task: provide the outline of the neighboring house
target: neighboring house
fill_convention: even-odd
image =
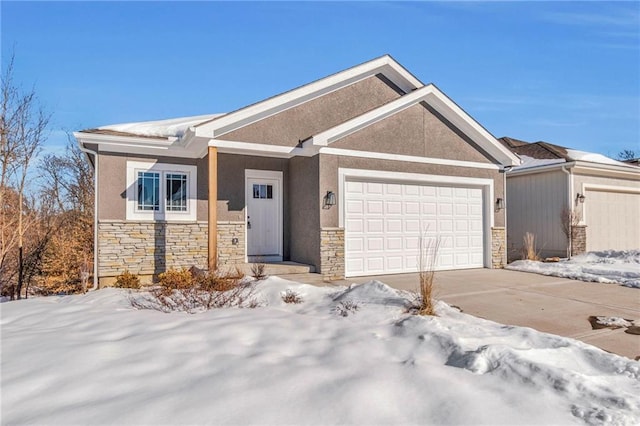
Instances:
[[[509,258],[519,258],[523,243],[523,237],[526,232],[534,233],[541,256],[567,256],[569,241],[562,227],[563,212],[572,211],[575,218],[572,243],[574,255],[587,251],[640,249],[640,168],[631,164],[613,160],[603,155],[575,150],[544,142],[529,143],[504,136],[500,141],[523,159],[523,164],[507,172],[507,229],[509,253]]]
[[[314,266],[327,280],[349,276],[416,272],[421,234],[441,237],[438,269],[501,267],[505,261],[504,210],[496,209],[496,199],[504,199],[504,167],[519,164],[519,159],[431,83],[425,85],[388,55],[384,56],[227,114],[108,126],[73,133],[82,148],[97,153],[97,272],[103,285],[124,270],[151,276],[171,267],[213,267],[255,261],[293,261]]]

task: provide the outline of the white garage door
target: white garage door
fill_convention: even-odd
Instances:
[[[482,188],[445,186],[348,180],[345,184],[345,248],[346,276],[355,276],[414,272],[418,270],[419,249],[421,234],[426,232],[426,238],[441,238],[436,269],[458,269],[483,267],[483,193]]]
[[[587,250],[592,251],[613,249],[617,250],[640,249],[640,193],[618,192],[599,190],[587,190],[585,194],[586,198],[584,206],[587,238]]]

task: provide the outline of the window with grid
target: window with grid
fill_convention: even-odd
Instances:
[[[137,209],[140,211],[159,211],[160,207],[160,199],[159,195],[160,191],[160,174],[155,172],[138,172],[137,185]]]
[[[186,212],[187,210],[188,189],[187,182],[187,174],[183,173],[165,173],[166,197],[166,211],[175,211]]]

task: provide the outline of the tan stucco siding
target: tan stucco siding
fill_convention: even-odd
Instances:
[[[291,233],[291,260],[302,263],[311,264],[318,268],[320,267],[320,195],[318,183],[319,173],[319,155],[311,158],[299,157],[290,159],[290,190],[289,194],[290,204],[290,219],[289,226]]]
[[[202,221],[207,219],[207,164],[206,159],[185,159],[170,157],[159,157],[135,155],[131,156],[125,154],[109,153],[100,153],[98,157],[99,165],[98,188],[98,220],[126,220],[126,193],[127,187],[126,176],[127,161],[155,162],[168,164],[193,165],[198,166],[197,179],[198,184],[197,195],[197,220]]]
[[[568,207],[568,175],[559,170],[543,173],[508,176],[506,205],[507,215],[507,235],[509,255],[512,259],[520,256],[525,233],[530,232],[534,234],[536,239],[536,245],[542,256],[566,256],[568,241],[562,229],[561,218],[563,209]]]
[[[434,158],[480,162],[489,163],[489,158],[478,150],[477,146],[445,119],[431,108],[423,104],[418,104],[413,106],[332,143],[331,148],[337,148]]]
[[[398,89],[381,77],[373,76],[348,86],[279,113],[275,115],[226,134],[220,135],[218,139],[275,145],[296,146],[300,141],[355,117],[399,97]]]
[[[503,183],[503,175],[496,170],[427,164],[404,162],[400,161],[380,160],[320,154],[320,170],[318,202],[321,218],[320,227],[337,227],[339,223],[338,210],[337,206],[327,209],[322,209],[322,198],[327,191],[339,192],[338,168],[344,168],[404,173],[416,173],[430,175],[452,176],[476,178],[493,179],[494,191],[494,198],[504,198]],[[504,209],[494,213],[494,226],[504,226]]]

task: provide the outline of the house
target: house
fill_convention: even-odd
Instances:
[[[327,279],[417,271],[420,235],[441,237],[438,269],[497,267],[505,263],[505,211],[496,207],[497,199],[504,199],[504,167],[520,164],[518,158],[433,84],[425,84],[387,55],[229,113],[151,122],[121,124],[79,131],[73,134],[95,164],[97,187],[97,275],[104,285],[125,269],[144,275],[155,275],[170,267],[214,267],[259,261],[268,262],[291,261],[311,265]]]
[[[534,233],[541,256],[567,256],[570,242],[573,255],[589,251],[640,249],[640,168],[632,164],[616,161],[599,154],[580,151],[544,142],[530,143],[504,136],[500,141],[522,159],[524,163],[507,173],[507,229],[509,253],[509,258],[517,258],[520,254],[524,233],[529,232]],[[563,217],[566,224],[570,223],[573,215],[572,237],[571,242],[567,237],[568,232],[563,231]]]

